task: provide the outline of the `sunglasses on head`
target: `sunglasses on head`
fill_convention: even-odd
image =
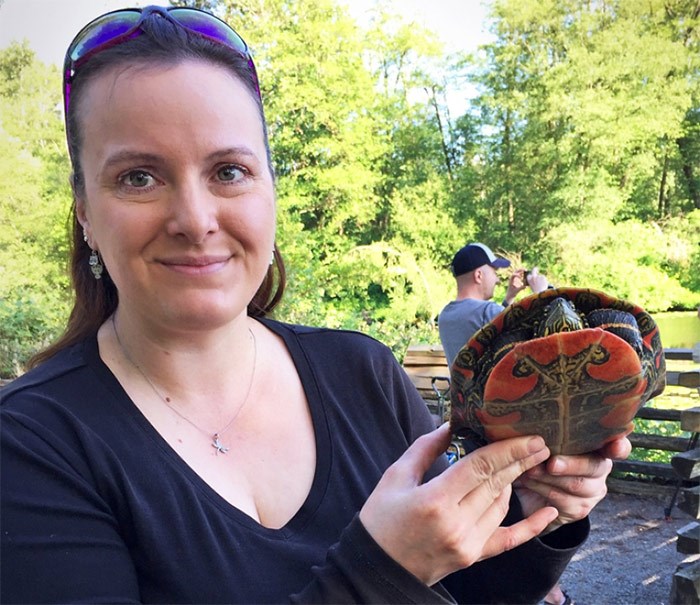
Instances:
[[[64,108],[67,116],[69,104],[72,80],[78,69],[91,58],[102,51],[122,43],[141,34],[141,25],[148,16],[157,13],[171,22],[193,34],[227,47],[246,59],[259,97],[260,92],[257,74],[248,45],[227,23],[211,14],[194,8],[149,6],[144,8],[121,9],[104,14],[88,24],[78,33],[69,46],[65,57],[63,73]]]

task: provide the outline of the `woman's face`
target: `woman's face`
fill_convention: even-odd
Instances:
[[[218,326],[242,316],[268,269],[274,244],[275,206],[273,178],[269,170],[261,120],[255,103],[242,83],[223,68],[190,59],[172,67],[115,68],[104,73],[86,86],[79,108],[84,142],[80,157],[85,181],[84,195],[77,199],[77,214],[93,248],[97,248],[119,292],[120,313],[165,329],[188,330]]]

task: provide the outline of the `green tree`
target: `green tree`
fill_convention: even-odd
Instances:
[[[189,4],[209,8],[237,27],[254,50],[269,125],[278,196],[278,241],[289,267],[289,290],[277,316],[288,321],[365,330],[392,346],[400,358],[408,341],[438,339],[432,319],[452,296],[453,281],[446,268],[455,250],[469,240],[479,240],[543,268],[555,284],[597,287],[638,302],[652,311],[697,306],[700,289],[700,133],[699,0],[497,0],[493,6],[494,41],[476,56],[447,57],[433,33],[393,16],[390,5],[380,3],[369,26],[362,29],[336,0],[191,0]],[[50,339],[64,324],[69,295],[66,274],[66,220],[71,202],[61,116],[60,73],[39,63],[25,42],[0,51],[0,149],[6,159],[0,166],[0,374],[17,372],[27,355]],[[447,89],[466,80],[474,82],[480,91],[463,116],[451,116],[445,98]]]
[[[631,280],[649,285],[640,298],[660,308],[691,304],[688,255],[679,264],[672,259],[669,230],[676,220],[685,224],[696,190],[698,67],[698,4],[696,0],[656,1],[615,0],[593,3],[582,0],[499,0],[493,6],[495,41],[484,49],[485,58],[475,73],[481,92],[475,104],[479,163],[463,164],[460,179],[471,185],[472,197],[460,213],[479,226],[478,238],[505,248],[522,251],[527,262],[547,265],[556,281],[609,289],[615,294],[637,296]],[[661,248],[657,237],[631,243],[626,235],[651,236],[638,225],[653,220],[662,238]],[[629,243],[628,249],[617,245],[621,240]]]
[[[65,323],[68,299],[66,218],[71,204],[67,177],[68,165],[62,131],[60,108],[60,75],[56,69],[49,68],[38,62],[25,45],[14,44],[0,53],[0,150],[4,160],[0,165],[0,342],[0,376],[16,372],[31,354],[54,337]]]
[[[510,237],[514,244],[529,247],[541,234],[559,223],[594,217],[607,219],[663,217],[676,209],[687,209],[686,199],[677,199],[669,189],[669,162],[678,159],[677,139],[681,136],[697,83],[691,77],[697,68],[696,47],[679,39],[685,23],[693,13],[690,1],[640,3],[633,0],[599,3],[548,0],[541,1],[501,1],[494,4],[497,41],[486,49],[488,60],[480,78],[484,91],[478,102],[489,133],[485,138],[485,180],[488,184],[481,215],[488,219],[494,237]],[[662,180],[665,184],[661,208],[658,202]]]

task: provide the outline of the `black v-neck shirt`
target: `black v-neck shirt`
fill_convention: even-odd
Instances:
[[[558,531],[546,544],[540,539],[446,579],[443,586],[427,587],[388,557],[366,532],[356,515],[388,466],[420,435],[434,428],[424,403],[387,347],[364,335],[353,332],[292,326],[269,320],[261,321],[283,339],[295,363],[309,404],[316,440],[317,466],[309,494],[297,513],[281,529],[267,529],[226,501],[187,465],[143,416],[99,356],[96,336],[65,350],[0,391],[2,432],[0,536],[2,540],[0,583],[1,602],[170,603],[250,603],[313,602],[438,603],[451,598],[445,586],[462,602],[535,602],[552,585],[588,532],[587,520]],[[438,473],[447,463],[440,459],[430,474]]]

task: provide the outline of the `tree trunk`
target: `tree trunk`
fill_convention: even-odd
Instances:
[[[700,179],[695,172],[692,159],[693,155],[689,148],[690,146],[688,139],[684,137],[677,140],[677,143],[682,161],[682,171],[685,178],[689,196],[693,203],[695,209],[700,209]]]
[[[668,213],[666,190],[666,186],[668,174],[669,156],[668,150],[666,150],[664,154],[664,158],[661,179],[658,197],[658,214],[661,219]]]
[[[449,154],[448,144],[447,143],[445,130],[443,126],[435,91],[435,87],[434,86],[429,89],[425,88],[425,90],[429,97],[432,106],[434,110],[440,134],[440,139],[446,167],[450,183],[454,182],[452,166]]]
[[[700,187],[694,174],[693,167],[690,163],[684,163],[682,169],[688,185],[689,195],[694,204],[694,208],[700,210]]]

